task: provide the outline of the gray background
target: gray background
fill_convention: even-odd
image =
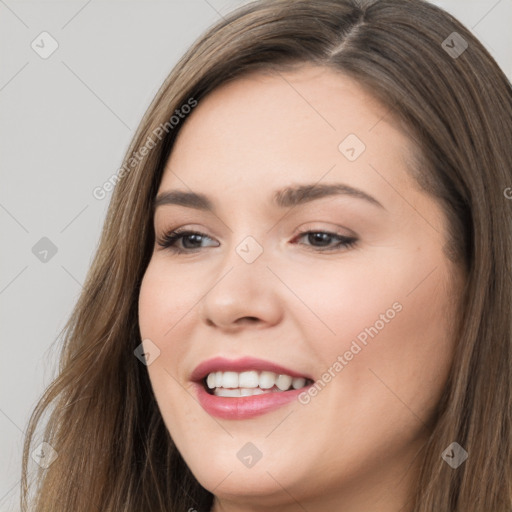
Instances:
[[[56,374],[59,345],[55,341],[78,297],[98,242],[110,195],[101,201],[93,198],[92,189],[101,185],[118,169],[136,127],[157,89],[186,48],[212,23],[243,1],[223,0],[157,1],[0,1],[0,106],[0,146],[1,164],[0,215],[2,243],[0,270],[0,336],[2,351],[0,363],[0,512],[17,511],[22,442],[29,415],[40,395]],[[440,0],[433,2],[454,14],[477,35],[508,75],[512,79],[512,0]],[[37,36],[46,30],[58,43],[58,49],[47,59],[41,58],[31,47],[32,40],[49,49],[49,39],[42,44]],[[45,236],[58,248],[55,255],[48,254],[46,263],[40,260],[31,248]]]

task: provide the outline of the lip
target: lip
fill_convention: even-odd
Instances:
[[[222,397],[209,394],[204,387],[203,380],[211,371],[234,371],[239,372],[252,370],[261,371],[271,371],[277,374],[284,374],[294,377],[301,377],[313,380],[309,375],[302,374],[278,364],[260,359],[249,357],[231,360],[219,356],[205,361],[198,365],[191,374],[191,379],[199,402],[205,411],[212,416],[225,419],[236,420],[248,419],[271,412],[297,399],[298,395],[306,390],[313,384],[307,385],[301,389],[276,392],[270,392],[259,395],[240,397]]]
[[[298,395],[308,389],[311,386],[306,386],[300,389],[280,392],[271,392],[259,395],[240,397],[221,397],[214,395],[210,395],[205,389],[202,383],[195,382],[194,384],[196,395],[200,404],[207,413],[218,418],[233,420],[240,420],[253,418],[273,411],[297,399]]]

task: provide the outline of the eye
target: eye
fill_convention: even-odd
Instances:
[[[310,230],[299,233],[297,239],[306,238],[310,245],[312,247],[320,252],[324,252],[350,248],[356,244],[358,238],[352,237],[348,237],[331,232]],[[339,241],[334,245],[332,245],[333,240]]]
[[[175,230],[166,233],[157,241],[158,245],[165,249],[177,254],[195,252],[203,247],[201,244],[204,240],[213,240],[204,233],[188,230]],[[309,230],[300,233],[295,239],[299,239],[307,237],[308,244],[301,244],[311,247],[319,252],[326,252],[350,248],[356,244],[357,240],[355,237],[348,237],[330,232]],[[333,240],[337,240],[336,244],[332,245]],[[182,248],[177,244],[181,242]]]
[[[166,233],[156,242],[163,248],[168,249],[176,253],[183,253],[197,250],[201,248],[201,242],[203,238],[211,240],[211,238],[204,234],[196,231],[186,230],[175,230]],[[182,241],[183,247],[176,246],[177,241]],[[191,242],[191,246],[187,246],[187,242]]]

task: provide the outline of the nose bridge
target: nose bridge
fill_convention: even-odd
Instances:
[[[246,235],[239,244],[236,245],[235,250],[240,259],[248,265],[251,265],[260,258],[260,265],[262,260],[266,260],[266,258],[261,258],[264,252],[263,242],[260,243],[255,237],[251,235]]]
[[[267,267],[268,256],[262,244],[253,235],[246,235],[237,243],[233,243],[228,253],[223,257],[222,262],[218,269],[214,282],[202,301],[202,310],[203,320],[210,324],[226,327],[234,325],[238,320],[248,317],[264,323],[275,323],[281,315],[281,307],[277,280]]]
[[[268,292],[273,287],[269,281],[271,274],[267,268],[268,258],[268,253],[260,242],[253,235],[246,235],[237,243],[235,237],[227,255],[224,256],[221,266],[221,270],[218,276],[221,280],[216,287],[218,293],[226,293],[226,303],[237,298],[244,299],[247,304],[250,299],[257,296],[262,297],[263,289]],[[228,298],[232,295],[232,299]]]
[[[250,209],[249,205],[239,205],[237,210],[241,214],[234,219],[228,219],[228,224],[230,231],[229,251],[224,255],[223,264],[226,270],[234,266],[233,272],[239,272],[244,275],[256,272],[264,279],[264,274],[270,272],[266,268],[266,264],[269,260],[272,232],[268,235],[268,226],[263,218],[259,217],[261,212]]]

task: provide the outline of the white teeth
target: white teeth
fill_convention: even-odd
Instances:
[[[266,392],[258,388],[242,388],[230,389],[218,388],[214,390],[214,395],[222,397],[232,397],[249,396],[258,395]]]
[[[292,383],[292,377],[291,377],[287,375],[279,375],[276,382],[276,386],[282,391],[288,390],[290,387]]]
[[[247,371],[239,374],[239,381],[238,386],[241,388],[254,388],[258,387],[259,379],[257,371]]]
[[[293,388],[295,389],[299,389],[305,386],[306,380],[303,378],[293,378],[292,383]]]
[[[214,389],[216,386],[216,373],[209,373],[207,379],[207,385],[209,389]]]
[[[265,391],[257,387],[255,388],[240,388],[240,396],[248,396],[257,395],[265,393]]]
[[[241,396],[241,392],[240,388],[233,389],[217,388],[214,390],[214,394],[218,396],[225,397],[239,397]]]
[[[266,371],[262,371],[259,377],[259,387],[263,389],[268,389],[272,388],[275,384],[276,380],[276,374],[272,372]]]
[[[222,383],[222,387],[225,388],[238,388],[239,384],[239,374],[235,372],[227,371],[229,372],[223,372]]]
[[[292,389],[300,389],[306,385],[306,379],[301,377],[293,377],[283,374],[279,375],[273,372],[267,371],[258,372],[253,370],[238,373],[231,371],[221,372],[223,371],[212,372],[206,376],[206,386],[218,396],[250,396],[269,392],[286,391]]]

